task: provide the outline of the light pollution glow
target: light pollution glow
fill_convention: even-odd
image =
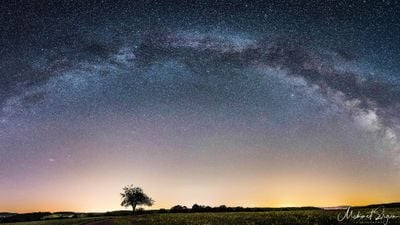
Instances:
[[[2,192],[0,208],[7,211],[23,212],[38,211],[107,211],[121,209],[119,194],[124,185],[132,183],[140,184],[156,201],[154,208],[169,208],[175,204],[190,205],[196,203],[217,206],[223,204],[231,206],[267,207],[296,206],[334,206],[346,204],[361,205],[377,202],[389,202],[400,198],[396,167],[388,171],[389,167],[376,164],[357,163],[359,155],[342,149],[309,150],[305,152],[297,152],[281,149],[264,149],[260,146],[242,143],[248,138],[235,136],[207,137],[197,143],[191,142],[192,146],[177,146],[173,143],[161,143],[166,140],[151,141],[144,143],[132,143],[128,138],[123,141],[123,131],[116,137],[101,138],[95,137],[68,141],[71,145],[63,148],[80,149],[78,157],[86,159],[78,163],[65,158],[54,157],[54,161],[49,163],[48,158],[40,157],[36,162],[44,167],[22,171],[18,167],[12,175],[14,181],[2,186]],[[130,148],[138,152],[133,156],[130,152]],[[109,131],[105,130],[98,135],[103,135]],[[22,190],[18,187],[29,187]],[[97,124],[98,128],[106,128]],[[120,154],[112,154],[113,150]],[[249,146],[244,150],[245,145]]]

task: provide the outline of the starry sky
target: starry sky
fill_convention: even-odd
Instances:
[[[156,201],[153,208],[168,208],[176,204],[189,205],[196,204],[258,207],[358,205],[400,201],[400,38],[400,4],[396,1],[200,1],[96,1],[14,1],[0,2],[0,211],[24,212],[37,211],[104,211],[121,209],[119,193],[126,184],[140,186]]]

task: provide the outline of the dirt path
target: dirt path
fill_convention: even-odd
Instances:
[[[84,225],[112,225],[112,221],[109,219],[105,220],[98,221],[92,222],[90,222]]]

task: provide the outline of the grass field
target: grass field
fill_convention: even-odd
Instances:
[[[98,225],[92,221],[98,220],[100,225],[284,225],[295,225],[299,224],[304,225],[328,225],[341,224],[345,225],[350,224],[400,224],[400,218],[394,218],[387,220],[384,219],[380,220],[370,219],[358,220],[348,220],[339,222],[337,218],[338,211],[302,210],[294,211],[281,211],[259,212],[241,212],[219,213],[180,213],[154,214],[131,216],[103,218],[92,218],[70,219],[20,223],[8,223],[4,225],[9,225],[13,224],[18,225],[85,225],[83,224]],[[400,215],[400,209],[385,209],[385,214]],[[361,211],[367,215],[370,210],[366,209]],[[345,211],[339,211],[343,214]]]
[[[303,225],[311,224],[309,225],[341,224],[368,224],[367,221],[365,223],[361,223],[358,221],[351,220],[339,222],[337,218],[338,212],[334,211],[326,211],[306,210],[304,211],[286,211],[264,212],[246,212],[224,213],[200,213],[166,214],[146,215],[140,216],[134,219],[128,218],[118,218],[114,219],[112,224],[119,225],[130,225],[134,224],[143,225],[282,225],[280,224],[294,225],[299,224]],[[388,224],[400,224],[400,219],[391,219]],[[384,220],[380,221],[371,220],[369,224],[383,224]],[[399,214],[400,210],[395,211]]]

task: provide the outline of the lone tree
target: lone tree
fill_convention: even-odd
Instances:
[[[133,212],[134,215],[136,206],[141,205],[152,206],[154,202],[151,198],[146,195],[140,187],[134,187],[133,185],[129,185],[123,188],[123,193],[121,193],[122,200],[121,205],[122,206],[127,207],[131,206],[133,211],[132,214]]]

